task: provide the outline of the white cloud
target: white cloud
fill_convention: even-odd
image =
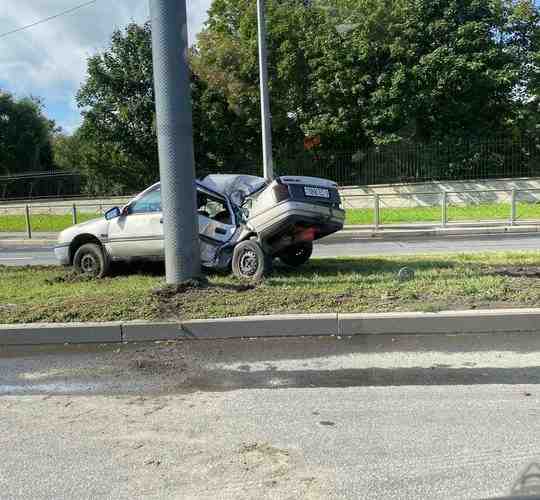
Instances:
[[[34,95],[44,98],[49,114],[69,130],[76,127],[79,120],[73,97],[85,76],[87,57],[107,47],[112,32],[132,21],[142,23],[149,18],[149,0],[98,0],[96,3],[56,19],[0,39],[0,86],[19,95]],[[0,0],[0,34],[58,13],[80,4],[83,0]],[[188,0],[188,11],[190,39],[192,43],[206,18],[206,12],[212,0]]]

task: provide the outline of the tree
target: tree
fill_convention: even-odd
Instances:
[[[46,118],[43,113],[43,107],[41,101],[36,98],[27,98],[16,100],[11,94],[0,91],[0,174],[5,175],[52,169],[53,164],[51,140],[55,127],[54,122]]]
[[[488,0],[436,0],[428,2],[412,0],[391,1],[361,0],[342,3],[343,17],[355,27],[343,35],[339,44],[326,32],[321,32],[315,43],[311,43],[312,81],[320,102],[326,104],[327,113],[339,124],[346,124],[340,131],[350,136],[352,131],[361,129],[362,133],[351,134],[360,137],[364,134],[376,143],[410,140],[424,142],[443,139],[449,135],[460,137],[480,136],[507,131],[508,120],[516,108],[514,93],[519,83],[524,61],[511,49],[513,31],[512,18],[517,8],[514,3]],[[361,114],[361,125],[355,117],[354,113]]]
[[[158,162],[155,126],[150,29],[148,24],[141,26],[130,24],[124,31],[117,30],[112,34],[111,48],[89,58],[86,81],[79,91],[77,97],[78,106],[83,110],[84,121],[77,138],[84,145],[83,152],[88,158],[86,165],[90,170],[86,175],[113,179],[122,179],[127,188],[138,189],[156,180],[158,176]],[[95,161],[104,155],[110,160],[102,164]]]
[[[250,131],[248,156],[255,159],[261,156],[261,135],[256,5],[253,0],[214,0],[209,11],[209,17],[205,28],[199,36],[193,62],[194,71],[213,88],[219,88],[224,94],[230,107],[241,121]],[[315,10],[306,9],[304,2],[296,0],[266,1],[268,32],[269,68],[273,140],[274,149],[286,151],[301,148],[306,131],[303,127],[307,117],[312,116],[314,107],[309,85],[309,67],[304,48],[322,25],[324,18]]]
[[[323,148],[351,149],[357,146],[406,140],[428,142],[451,135],[465,137],[507,132],[518,103],[515,98],[516,90],[524,80],[531,80],[531,51],[538,36],[538,9],[532,0],[436,0],[428,2],[419,0],[320,0],[307,3],[293,0],[270,0],[267,5],[270,86],[274,136],[278,147],[286,143],[297,144],[303,135],[321,135]],[[249,0],[215,0],[210,10],[208,23],[199,38],[195,68],[212,84],[224,88],[230,104],[258,131],[258,83],[255,3]]]
[[[278,159],[277,171],[282,170],[280,159],[303,151],[304,137],[318,136],[320,140],[314,155],[359,149],[375,145],[405,142],[440,143],[451,137],[453,142],[499,134],[515,134],[539,126],[540,60],[539,7],[531,0],[267,0],[270,93],[274,150]],[[198,174],[214,171],[247,171],[260,174],[261,151],[256,9],[254,0],[213,0],[206,25],[191,52],[195,156]],[[80,162],[91,176],[111,180],[118,189],[138,190],[158,178],[158,165],[153,93],[150,25],[131,25],[113,34],[110,48],[88,59],[88,77],[77,97],[85,118],[76,139],[85,155]],[[96,189],[107,182],[91,181]]]
[[[78,94],[78,104],[83,110],[84,122],[75,139],[84,155],[81,161],[92,190],[100,188],[101,184],[90,178],[110,179],[120,190],[138,190],[158,179],[158,159],[155,123],[155,102],[152,71],[151,30],[148,23],[143,26],[131,24],[113,34],[111,48],[90,58],[88,62],[88,77]],[[193,117],[195,157],[198,174],[222,168],[226,159],[232,163],[243,158],[242,137],[246,135],[246,129],[229,106],[220,89],[209,85],[196,75],[192,74]]]

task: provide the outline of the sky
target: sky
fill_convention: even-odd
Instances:
[[[149,0],[98,0],[94,4],[29,29],[0,38],[0,89],[9,91],[18,97],[33,95],[43,99],[47,117],[54,119],[68,134],[76,129],[82,120],[74,96],[85,78],[87,58],[107,47],[113,31],[133,21],[143,24],[149,17]],[[85,2],[81,0],[0,0],[0,34],[7,32],[59,13]],[[189,37],[192,44],[206,19],[211,0],[187,0]]]

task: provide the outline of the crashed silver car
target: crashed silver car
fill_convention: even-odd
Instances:
[[[231,269],[236,276],[251,279],[259,279],[270,271],[273,259],[278,258],[286,265],[299,266],[307,262],[312,253],[313,241],[342,229],[345,216],[336,184],[330,180],[308,177],[283,176],[271,181],[249,175],[209,175],[196,183],[198,216],[202,265],[206,268]],[[55,255],[62,265],[71,265],[79,272],[100,277],[106,275],[113,261],[140,259],[164,259],[164,243],[160,185],[156,183],[137,196],[122,208],[115,207],[105,213],[105,217],[73,226],[60,233]]]

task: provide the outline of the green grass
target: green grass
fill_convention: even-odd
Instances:
[[[116,276],[96,281],[66,280],[66,271],[60,268],[24,268],[0,267],[0,323],[132,320],[186,319],[281,313],[335,312],[432,311],[440,310],[503,307],[532,307],[540,305],[540,279],[532,277],[509,277],[498,274],[499,268],[510,266],[540,268],[540,253],[516,253],[454,254],[402,257],[346,259],[316,259],[298,270],[276,266],[272,276],[254,287],[248,287],[230,275],[209,274],[209,286],[162,298],[151,292],[163,284],[162,269],[140,269],[132,272],[126,267],[116,270]],[[403,283],[398,281],[397,272],[406,265],[415,271],[415,279]]]
[[[448,221],[456,221],[506,220],[510,219],[510,203],[463,205],[449,205],[447,211]],[[433,207],[388,208],[381,206],[380,212],[381,224],[415,223],[424,222],[441,222],[441,207]],[[373,209],[347,209],[346,224],[357,224],[362,225],[373,224],[374,218]],[[516,203],[516,211],[518,219],[540,219],[540,204],[522,203]]]
[[[31,216],[31,227],[33,232],[59,232],[73,224],[72,218],[72,214],[35,214]],[[6,215],[0,214],[0,232],[22,232],[26,231],[26,220],[24,215]],[[101,216],[96,213],[78,213],[78,222],[84,222]]]

